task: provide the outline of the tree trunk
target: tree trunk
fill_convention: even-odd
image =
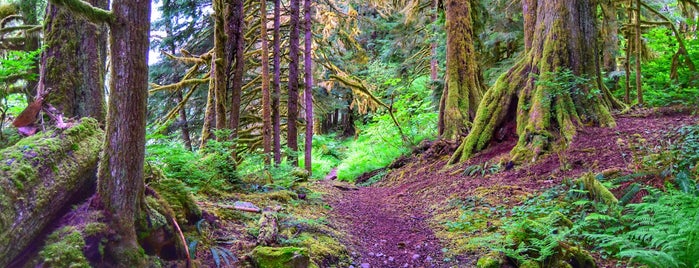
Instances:
[[[0,222],[0,267],[8,267],[9,263],[14,259],[49,227],[63,211],[71,206],[74,196],[90,196],[90,193],[81,192],[88,188],[94,187],[98,158],[104,133],[96,120],[86,118],[79,124],[60,133],[49,132],[27,138],[16,145],[0,151],[0,159],[4,159],[0,171]]]
[[[137,267],[143,265],[144,261],[137,240],[134,223],[144,197],[144,182],[143,173],[145,149],[145,135],[148,88],[148,60],[151,0],[114,0],[112,5],[113,17],[110,40],[111,70],[109,107],[106,128],[106,136],[98,173],[98,194],[105,209],[110,226],[115,235],[106,245],[105,250],[106,260],[114,261],[118,266]]]
[[[42,55],[40,88],[51,91],[47,98],[47,102],[53,105],[67,117],[93,117],[104,123],[106,112],[104,102],[104,80],[106,55],[102,54],[106,45],[107,32],[104,25],[96,25],[79,16],[73,16],[70,11],[48,4],[44,33],[44,42],[47,47]],[[105,8],[108,2],[104,0],[90,0],[91,4],[96,7]]]
[[[231,47],[228,64],[230,73],[230,69],[233,69],[232,77],[230,77],[231,94],[229,127],[232,131],[230,139],[234,139],[238,137],[240,121],[240,111],[245,60],[244,55],[245,36],[244,23],[245,16],[244,7],[244,1],[234,1],[229,5],[228,34],[228,47]],[[232,159],[237,159],[235,146],[232,151]]]
[[[272,102],[273,135],[273,145],[274,163],[278,165],[281,163],[281,124],[280,107],[281,85],[281,81],[280,77],[281,71],[280,58],[281,50],[280,22],[281,16],[280,12],[281,6],[280,0],[274,0],[274,29],[273,59],[273,73],[274,71]]]
[[[305,0],[304,3],[305,25],[305,38],[304,43],[305,47],[304,56],[305,82],[305,90],[304,94],[306,127],[305,130],[305,155],[304,162],[306,170],[311,174],[312,170],[312,148],[313,128],[314,122],[312,89],[313,87],[312,56],[312,23],[311,4],[311,0]]]
[[[600,2],[603,18],[602,22],[603,26],[601,31],[601,35],[603,38],[602,70],[609,76],[610,73],[617,71],[617,63],[616,59],[619,52],[619,43],[618,32],[619,28],[617,14],[617,9],[613,0],[601,0]],[[619,76],[614,76],[612,89],[615,89],[619,80]]]
[[[179,115],[181,123],[181,132],[182,140],[183,140],[185,144],[185,148],[189,151],[193,151],[191,139],[189,131],[189,125],[188,121],[185,107],[182,107],[179,111]],[[183,97],[182,91],[183,90],[179,89],[175,98],[175,103],[178,104],[182,101]]]
[[[442,138],[453,140],[468,132],[470,125],[482,96],[485,87],[475,51],[475,37],[473,23],[471,14],[477,5],[472,5],[471,1],[447,0],[445,5],[446,13],[447,51],[446,84],[440,103],[439,131]]]
[[[437,52],[437,48],[438,44],[435,37],[431,43],[431,52],[430,69],[431,87],[431,91],[434,91],[438,78],[438,69]],[[433,35],[437,35],[437,29],[436,22],[438,18],[439,0],[434,0],[433,5],[434,3],[433,10],[434,14],[432,16],[432,22],[435,26],[433,28]]]
[[[267,15],[266,0],[260,0],[261,24],[261,37],[260,35],[262,51],[261,57],[262,79],[262,84],[261,88],[262,94],[262,110],[263,128],[262,132],[263,140],[263,148],[265,165],[269,165],[271,163],[270,158],[272,143],[272,124],[270,100],[269,79],[269,61],[267,27]]]
[[[635,76],[636,80],[637,102],[638,105],[643,105],[643,100],[641,74],[641,60],[642,54],[641,31],[641,13],[640,15],[641,7],[641,0],[636,0],[635,16],[635,31],[636,65],[636,74]]]
[[[597,77],[599,73],[596,48],[597,32],[595,25],[595,0],[570,1],[566,0],[523,0],[525,35],[525,55],[519,62],[497,80],[494,86],[484,96],[482,103],[478,109],[472,130],[451,158],[450,163],[465,161],[474,153],[483,149],[493,140],[494,133],[509,124],[516,122],[516,133],[519,137],[517,144],[511,151],[512,160],[519,161],[530,159],[536,160],[537,156],[552,149],[554,145],[566,146],[573,138],[578,128],[585,124],[613,127],[615,123],[605,102]],[[568,80],[561,81],[560,75],[569,70],[575,77],[584,77],[587,82]]]
[[[213,8],[214,30],[214,47],[211,68],[211,80],[210,85],[214,87],[215,101],[215,117],[216,129],[221,130],[227,128],[226,113],[227,90],[226,67],[226,57],[226,18],[225,14],[226,10],[224,6],[224,0],[214,0],[212,4]],[[219,140],[224,140],[228,137],[215,137]]]
[[[39,25],[38,19],[37,8],[38,0],[25,0],[20,2],[20,11],[26,25]],[[30,36],[26,36],[25,43],[24,51],[34,51],[38,49],[40,44],[39,35],[35,34],[31,34]],[[30,96],[29,101],[33,101],[32,97],[36,95],[35,88],[39,81],[28,81],[25,92],[27,94]],[[34,74],[40,73],[40,62],[37,62],[30,72]],[[102,35],[106,39],[106,35]]]
[[[299,12],[300,6],[299,0],[290,0],[290,21],[289,54],[290,60],[289,65],[288,98],[287,105],[288,109],[287,130],[287,144],[291,152],[289,156],[288,155],[289,163],[293,166],[298,166],[298,155],[297,157],[298,147],[297,134],[298,134],[296,121],[298,114],[298,78],[299,44]]]

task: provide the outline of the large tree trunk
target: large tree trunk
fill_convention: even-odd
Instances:
[[[440,102],[439,125],[439,134],[446,139],[455,139],[468,132],[470,125],[482,96],[485,87],[477,59],[475,48],[475,38],[472,14],[477,4],[472,5],[471,1],[447,0],[445,5],[446,13],[447,48],[446,85]]]
[[[600,3],[603,17],[602,21],[603,25],[601,29],[601,35],[603,38],[602,48],[603,46],[602,57],[602,70],[608,75],[613,72],[618,71],[617,66],[617,61],[616,61],[619,51],[619,37],[618,39],[619,26],[617,14],[617,8],[613,0],[601,0]],[[619,80],[619,76],[614,76],[612,90],[615,89]]]
[[[313,87],[312,56],[312,25],[311,0],[305,0],[304,3],[305,22],[304,55],[305,83],[305,90],[304,95],[306,127],[305,130],[305,153],[304,162],[306,170],[311,174],[312,170],[312,165],[311,161],[312,155],[312,148],[313,128],[314,122],[312,89]]]
[[[106,245],[105,252],[107,259],[123,267],[140,267],[144,262],[140,247],[136,239],[135,220],[144,196],[144,182],[143,173],[145,149],[145,135],[148,88],[148,59],[151,0],[115,0],[112,5],[113,19],[111,26],[110,46],[111,64],[110,95],[104,149],[100,159],[98,175],[98,194],[106,212],[110,227],[115,234]]]
[[[67,117],[93,117],[104,123],[106,111],[104,103],[104,82],[106,54],[104,55],[106,45],[107,33],[105,25],[96,25],[79,16],[72,15],[70,11],[48,4],[44,33],[44,42],[47,47],[42,55],[41,64],[41,83],[40,88],[51,91],[46,101],[56,107]],[[87,0],[95,7],[106,8],[107,0]]]
[[[63,131],[52,131],[22,140],[16,145],[0,151],[0,159],[3,159],[0,170],[0,267],[5,267],[39,236],[43,233],[44,229],[50,226],[64,209],[71,206],[71,199],[75,196],[89,196],[89,193],[80,193],[86,186],[95,185],[97,162],[104,133],[96,120],[85,118],[80,124]]]
[[[214,0],[212,4],[213,5],[214,31],[214,47],[211,68],[211,77],[210,86],[214,86],[215,101],[216,129],[221,130],[227,127],[226,113],[227,93],[227,87],[226,70],[227,66],[226,59],[226,21],[224,0]],[[224,140],[228,137],[215,137],[219,140]]]
[[[288,155],[289,163],[293,166],[298,166],[298,161],[297,157],[298,147],[297,134],[298,134],[296,121],[298,114],[298,78],[299,44],[299,13],[300,5],[299,0],[290,0],[290,28],[289,47],[290,51],[289,55],[290,59],[289,65],[288,98],[287,105],[288,109],[287,114],[287,144],[291,152],[289,156]]]
[[[272,120],[270,99],[269,66],[268,39],[267,30],[267,15],[266,0],[260,0],[261,24],[261,28],[260,35],[262,51],[261,59],[262,77],[262,84],[261,88],[262,94],[262,110],[263,128],[262,132],[263,138],[263,148],[265,165],[269,165],[271,163],[270,158],[270,154],[272,150]]]
[[[273,131],[273,145],[274,163],[278,165],[281,163],[281,124],[280,107],[281,85],[281,81],[280,77],[281,73],[281,66],[280,62],[281,54],[281,47],[280,24],[281,16],[280,12],[281,6],[280,0],[274,0],[274,30],[273,37],[274,41],[273,48],[273,69],[274,75],[273,84],[272,105]]]
[[[564,146],[572,140],[578,128],[585,124],[614,127],[615,122],[604,99],[598,77],[599,71],[596,48],[597,32],[595,25],[595,0],[570,1],[566,0],[523,0],[525,34],[525,55],[517,64],[499,78],[493,87],[484,96],[482,103],[478,109],[472,130],[452,157],[450,163],[465,161],[474,153],[483,149],[493,140],[494,133],[512,122],[516,122],[516,133],[519,137],[517,144],[511,151],[512,158],[516,161],[535,159],[541,154],[552,149],[554,145],[560,144]],[[566,70],[577,76],[589,79],[587,83],[557,80]]]
[[[229,15],[227,32],[228,36],[228,47],[230,47],[229,64],[229,74],[231,74],[230,68],[232,71],[232,77],[230,77],[230,90],[232,94],[230,105],[230,114],[229,127],[232,132],[230,138],[234,139],[238,137],[240,121],[240,111],[242,91],[245,60],[244,55],[245,38],[244,21],[245,17],[244,6],[244,1],[234,1],[229,6]],[[232,159],[237,159],[235,146],[232,151]]]

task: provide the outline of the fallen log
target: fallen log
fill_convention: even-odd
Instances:
[[[95,119],[85,118],[79,124],[64,130],[52,130],[23,139],[13,146],[0,150],[0,267],[5,267],[50,226],[66,206],[70,206],[70,200],[89,184],[95,184],[97,163],[104,132],[99,128],[99,124]]]

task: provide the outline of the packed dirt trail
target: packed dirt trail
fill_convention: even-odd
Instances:
[[[573,178],[587,172],[598,172],[612,168],[632,172],[631,152],[627,143],[636,137],[643,138],[642,146],[652,148],[665,138],[666,132],[684,125],[699,123],[697,117],[680,113],[659,114],[651,112],[647,114],[617,117],[618,128],[586,128],[581,130],[565,152],[548,155],[530,164],[505,168],[492,175],[481,177],[468,176],[463,170],[469,166],[495,163],[508,157],[509,151],[516,142],[515,137],[511,137],[482,152],[466,163],[446,167],[449,154],[455,149],[455,144],[434,142],[430,147],[402,161],[407,163],[389,172],[381,182],[369,187],[355,187],[349,184],[345,187],[337,187],[340,182],[328,180],[320,182],[332,190],[325,197],[333,209],[329,218],[348,236],[346,242],[351,250],[355,267],[473,267],[478,257],[470,254],[461,254],[455,258],[452,254],[442,254],[451,250],[448,241],[441,241],[434,231],[445,227],[435,217],[453,210],[449,203],[484,191],[505,205],[516,206],[516,203],[508,204],[509,197],[534,193],[562,183],[564,178]],[[571,166],[566,169],[559,168],[564,161]]]
[[[368,264],[372,267],[443,267],[441,251],[442,247],[432,231],[427,224],[427,214],[419,208],[411,207],[409,203],[395,202],[396,198],[401,199],[401,194],[396,195],[396,188],[390,187],[364,187],[357,190],[344,191],[341,197],[331,201],[334,216],[348,232],[349,236],[353,239],[352,243],[355,250],[353,254],[358,267]]]

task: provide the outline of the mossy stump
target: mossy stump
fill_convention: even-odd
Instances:
[[[311,267],[310,257],[307,249],[294,247],[283,247],[279,248],[259,246],[253,250],[252,257],[255,267],[266,268],[304,268]]]

